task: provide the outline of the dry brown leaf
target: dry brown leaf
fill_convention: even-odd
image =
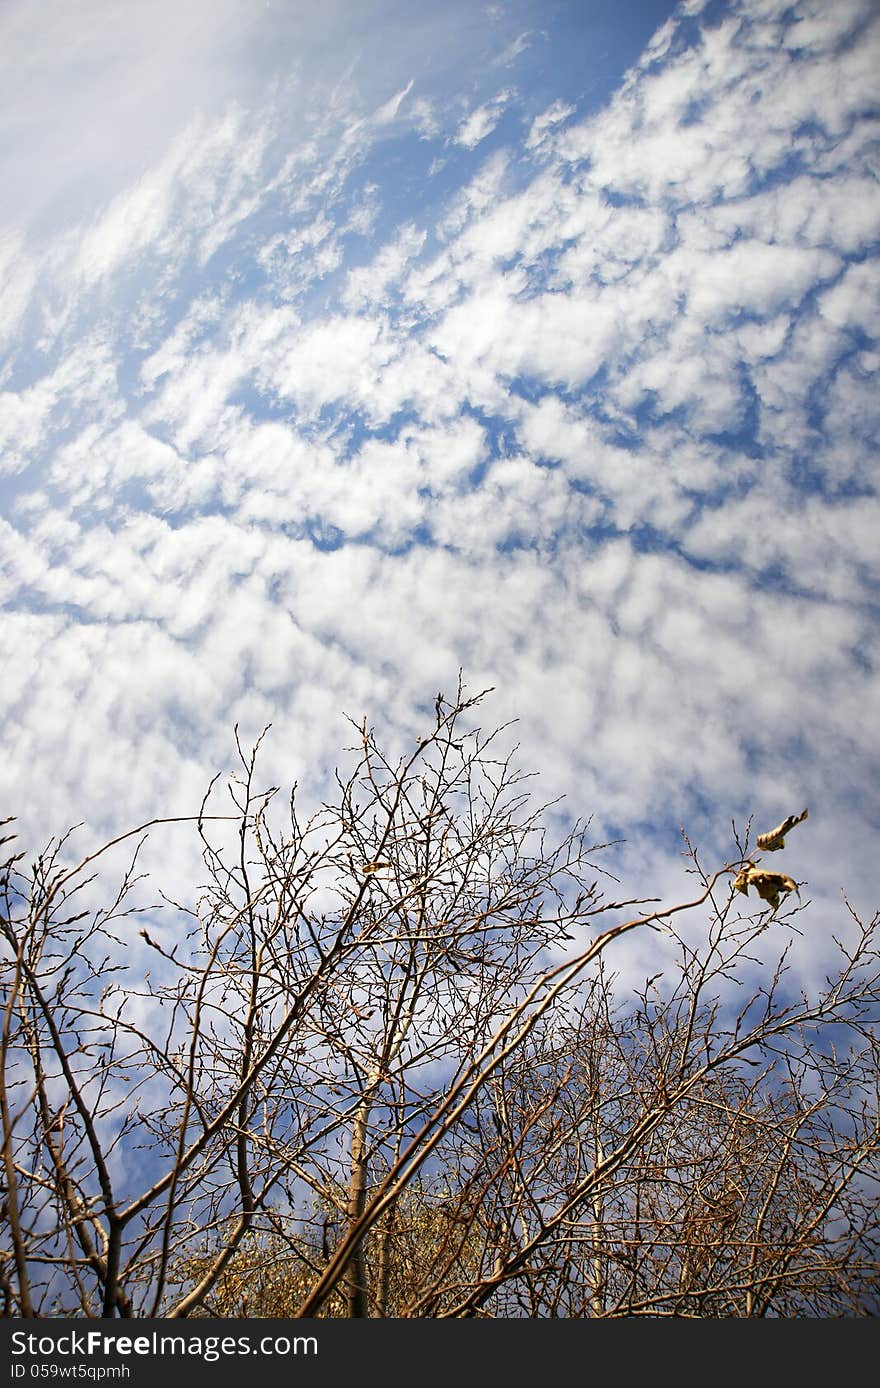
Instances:
[[[391,866],[390,862],[377,860],[364,865],[363,870],[364,874],[372,874],[384,868],[388,868]]]
[[[741,869],[734,882],[734,888],[747,895],[749,887],[754,887],[757,893],[763,900],[767,901],[774,910],[778,907],[781,893],[797,892],[797,883],[787,874],[768,871],[749,863]]]
[[[785,836],[794,826],[808,818],[808,811],[806,808],[801,814],[789,816],[773,829],[757,837],[757,847],[766,851],[776,851],[784,848]]]

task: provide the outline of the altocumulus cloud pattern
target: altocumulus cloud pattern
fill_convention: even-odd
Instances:
[[[391,3],[131,5],[13,1],[0,15],[4,204],[0,259],[0,465],[4,754],[0,768],[4,803],[40,841],[80,819],[96,834],[196,807],[211,771],[229,763],[233,722],[249,737],[271,720],[270,770],[319,792],[346,736],[343,710],[409,739],[462,666],[470,689],[496,685],[491,717],[518,716],[522,759],[607,834],[625,833],[628,887],[678,881],[678,825],[711,850],[752,811],[760,828],[802,803],[811,813],[786,866],[832,901],[845,883],[859,905],[873,905],[878,769],[877,623],[878,109],[880,14],[871,0],[715,0],[621,6],[604,1],[425,6]]]

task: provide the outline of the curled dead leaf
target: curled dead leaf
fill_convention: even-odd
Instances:
[[[734,889],[748,895],[748,887],[754,887],[757,893],[763,900],[767,901],[774,910],[778,907],[781,893],[797,892],[797,883],[787,874],[768,871],[749,863],[740,870],[734,882]]]
[[[785,836],[794,826],[800,823],[808,817],[808,811],[806,807],[799,815],[790,815],[773,829],[757,837],[757,847],[766,851],[776,851],[784,848]]]

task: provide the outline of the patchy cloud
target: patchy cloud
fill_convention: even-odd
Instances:
[[[468,149],[473,149],[490,135],[498,124],[513,93],[508,90],[503,90],[491,101],[477,107],[462,121],[455,135],[456,142]]]
[[[275,37],[297,72],[284,75],[265,20],[232,1],[180,38],[174,72],[192,74],[188,100],[175,93],[154,137],[135,139],[137,106],[122,102],[118,136],[85,136],[72,187],[50,159],[43,184],[6,152],[19,194],[0,243],[0,331],[7,346],[0,381],[0,586],[9,669],[0,692],[8,751],[0,777],[6,800],[39,838],[84,818],[96,833],[195,806],[213,769],[228,762],[233,722],[248,738],[272,721],[272,779],[298,779],[318,797],[345,735],[342,713],[365,714],[399,740],[418,731],[419,709],[463,667],[471,686],[498,686],[487,717],[518,717],[523,759],[606,831],[633,835],[629,851],[671,879],[679,825],[714,852],[736,816],[773,824],[792,804],[809,804],[820,895],[875,889],[869,839],[878,815],[876,486],[879,191],[874,158],[879,20],[871,3],[789,7],[775,0],[661,6],[601,101],[587,95],[602,74],[576,7],[562,8],[536,38],[529,5],[419,19],[392,3],[365,6],[351,37],[336,6],[319,32],[293,7]],[[146,102],[166,47],[144,48],[135,17],[101,28],[102,4],[53,7],[41,39],[21,4],[3,17],[8,53],[31,52],[37,92],[62,83],[59,54],[78,16],[82,35],[66,82],[71,128],[87,130],[122,64]],[[73,157],[19,83],[14,130],[34,154]],[[139,155],[125,164],[118,146],[130,138]]]

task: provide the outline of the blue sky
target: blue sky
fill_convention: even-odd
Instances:
[[[810,805],[784,865],[839,926],[841,886],[869,912],[878,901],[877,443],[880,14],[870,0],[637,3],[294,3],[14,0],[0,11],[0,174],[0,582],[4,651],[2,796],[33,845],[82,819],[86,838],[197,807],[208,778],[233,763],[233,724],[249,738],[271,721],[266,778],[299,782],[317,797],[349,736],[342,714],[365,715],[400,746],[419,730],[438,688],[496,686],[484,722],[516,717],[523,764],[541,771],[541,793],[594,818],[598,835],[627,838],[618,860],[625,886],[682,897],[679,826],[711,854],[729,854],[731,818],[765,828]]]

